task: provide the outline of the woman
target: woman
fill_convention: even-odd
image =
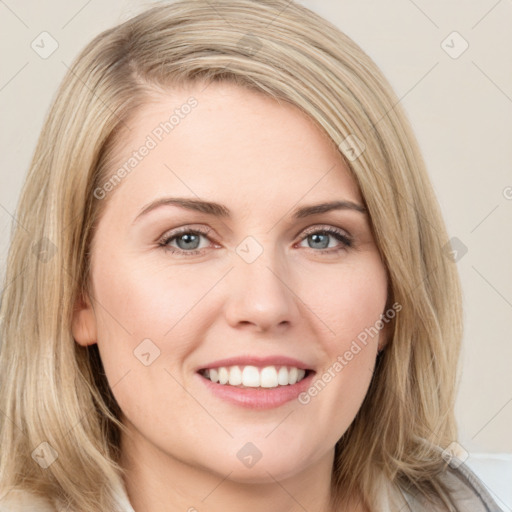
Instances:
[[[221,510],[395,511],[400,510],[499,510],[476,477],[451,452],[457,438],[453,411],[461,327],[460,285],[454,264],[444,254],[448,237],[411,128],[390,86],[370,58],[345,35],[307,8],[282,0],[224,0],[214,3],[190,0],[153,8],[95,38],[81,53],[63,82],[45,123],[21,197],[9,255],[1,312],[1,431],[0,478],[4,510],[138,511]]]

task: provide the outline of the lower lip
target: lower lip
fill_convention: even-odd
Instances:
[[[216,383],[198,373],[196,374],[211,392],[216,396],[226,401],[245,408],[254,409],[269,409],[279,407],[290,401],[295,399],[310,386],[315,372],[311,372],[299,382],[292,385],[280,386],[272,388],[241,388],[233,386]]]

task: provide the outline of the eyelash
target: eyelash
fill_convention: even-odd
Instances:
[[[353,244],[353,240],[342,231],[332,227],[325,227],[317,228],[317,227],[305,231],[304,235],[301,241],[314,234],[327,234],[332,236],[342,243],[342,247],[316,250],[312,248],[308,248],[317,253],[325,255],[336,254],[342,251],[352,248]],[[199,228],[192,229],[185,227],[168,235],[167,234],[159,240],[158,245],[165,251],[175,254],[179,254],[187,257],[201,254],[204,249],[197,249],[186,251],[174,248],[168,245],[173,240],[184,234],[202,235],[206,237],[211,230]]]

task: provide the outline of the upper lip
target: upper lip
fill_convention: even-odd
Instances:
[[[259,367],[272,366],[284,366],[295,367],[299,369],[312,370],[312,366],[304,362],[297,359],[282,355],[268,356],[264,357],[258,356],[244,355],[246,356],[239,356],[217,360],[197,368],[197,372],[203,370],[210,368],[228,367],[237,365],[242,366],[250,365]]]

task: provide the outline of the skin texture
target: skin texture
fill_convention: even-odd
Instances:
[[[218,359],[240,355],[284,355],[304,360],[321,376],[364,329],[375,324],[385,310],[387,295],[387,274],[374,241],[367,214],[349,210],[337,210],[292,220],[291,213],[296,207],[343,199],[363,205],[361,194],[336,148],[312,121],[293,106],[230,84],[197,84],[157,96],[128,121],[130,129],[120,137],[112,172],[119,168],[173,110],[194,96],[198,103],[103,200],[109,202],[93,239],[91,274],[93,294],[78,303],[72,325],[75,341],[83,346],[97,343],[109,382],[131,435],[122,437],[122,464],[126,469],[126,487],[135,512],[240,510],[251,511],[328,511],[329,489],[335,443],[351,424],[368,390],[379,345],[385,344],[385,330],[379,332],[306,406],[295,400],[267,411],[242,408],[212,395],[194,370]],[[167,205],[134,220],[145,204],[164,196],[193,197],[225,204],[232,212],[232,219],[224,219]],[[182,226],[212,229],[195,245],[200,255],[173,254],[158,245],[158,239]],[[309,227],[336,227],[353,238],[353,246],[347,248],[331,234],[323,245],[303,232]],[[250,264],[235,251],[248,235],[258,241],[263,252]],[[159,348],[160,355],[146,367],[133,353],[145,338]],[[255,465],[246,468],[236,454],[249,441],[263,454]],[[191,251],[193,244],[178,238],[168,244],[176,250]],[[351,510],[366,510],[353,499]]]

